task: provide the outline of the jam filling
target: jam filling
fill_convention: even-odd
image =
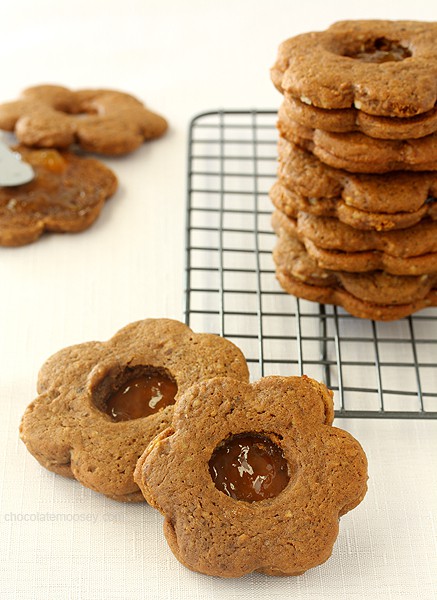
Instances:
[[[344,55],[364,62],[377,63],[382,63],[396,61],[401,61],[413,55],[410,50],[396,41],[389,40],[382,37],[374,40],[370,40],[362,44],[362,45],[358,50],[345,53]]]
[[[233,436],[221,443],[215,450],[209,462],[209,471],[216,488],[225,494],[235,499],[250,502],[254,502],[277,496],[287,485],[290,479],[288,465],[280,448],[267,437],[254,433],[245,433]]]
[[[156,372],[150,372],[130,379],[123,384],[106,402],[105,412],[112,417],[114,421],[124,421],[146,417],[155,413],[169,405],[174,404],[177,391],[177,385],[170,377]]]

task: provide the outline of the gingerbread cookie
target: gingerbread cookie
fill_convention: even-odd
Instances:
[[[342,170],[329,167],[312,154],[281,138],[278,145],[279,163],[278,174],[282,183],[288,188],[297,192],[308,198],[341,198],[347,206],[368,212],[383,213],[408,217],[408,214],[416,213],[415,218],[431,212],[437,216],[436,202],[437,192],[437,173],[433,172],[416,173],[412,172],[394,172],[381,175],[352,174]]]
[[[362,318],[385,321],[400,319],[424,308],[437,305],[437,274],[414,276],[401,276],[391,275],[382,271],[374,271],[366,273],[351,273],[326,270],[320,267],[314,259],[310,257],[302,243],[296,238],[281,231],[272,255],[276,266],[276,276],[283,289],[288,293],[301,298],[323,304],[332,304],[342,306],[352,315]]]
[[[362,272],[354,269],[336,270],[324,267],[311,252],[304,240],[300,240],[298,236],[298,226],[289,220],[289,224],[285,224],[283,219],[276,212],[271,220],[279,238],[278,244],[273,254],[276,265],[281,264],[297,278],[317,285],[332,285],[338,282],[350,293],[367,301],[379,304],[404,304],[425,296],[434,288],[437,281],[437,271],[418,276],[402,275],[394,275],[386,271],[368,269]]]
[[[367,487],[367,462],[363,449],[350,434],[331,425],[333,417],[332,393],[323,385],[307,377],[278,377],[270,376],[250,385],[227,378],[217,378],[197,384],[184,394],[175,410],[174,423],[150,444],[138,462],[135,477],[147,500],[165,516],[164,532],[171,549],[180,562],[194,571],[221,577],[238,577],[256,571],[271,575],[297,575],[326,561],[331,554],[339,529],[339,517],[358,505],[364,497]]]
[[[35,150],[21,146],[14,149],[34,168],[35,178],[29,183],[12,187],[0,187],[0,246],[19,246],[33,242],[46,231],[57,232],[77,232],[88,228],[97,219],[106,200],[115,193],[117,186],[117,179],[111,170],[94,158],[82,158],[70,153],[53,150]]]
[[[402,170],[420,171],[437,170],[437,132],[419,139],[388,140],[371,138],[359,132],[343,133],[335,133],[306,127],[290,119],[282,106],[278,113],[278,130],[285,139],[311,152],[323,162],[332,167],[345,170],[354,173],[384,173]]]
[[[358,231],[336,219],[316,216],[300,211],[297,216],[297,234],[300,240],[304,242],[309,241],[320,250],[326,250],[332,254],[334,261],[337,256],[339,260],[338,266],[332,268],[344,270],[362,271],[355,262],[354,258],[366,266],[365,270],[371,270],[381,268],[393,274],[420,274],[437,272],[437,221],[425,220],[414,226],[407,229],[386,232],[366,231]],[[341,260],[348,256],[348,263],[354,268],[350,269],[341,266]],[[290,219],[284,215],[285,221]],[[395,267],[392,272],[391,266]]]
[[[148,110],[141,102],[131,95],[117,91],[100,89],[72,91],[62,86],[50,85],[40,85],[25,89],[19,100],[0,105],[0,128],[9,131],[14,131],[19,141],[26,146],[66,148],[73,144],[78,144],[83,150],[109,155],[119,155],[131,152],[139,147],[144,141],[161,136],[167,130],[167,123],[164,118]]]
[[[373,212],[363,211],[348,204],[341,197],[333,198],[324,198],[306,197],[295,190],[288,189],[279,179],[272,187],[269,193],[270,199],[275,207],[289,217],[297,218],[298,212],[302,211],[316,216],[327,217],[334,217],[343,223],[355,229],[366,231],[387,231],[403,229],[417,224],[427,215],[435,219],[437,218],[437,202],[427,202],[416,211],[395,213]]]
[[[352,21],[342,21],[334,24],[325,31],[302,34],[283,42],[279,49],[277,60],[271,71],[272,80],[279,91],[286,96],[323,109],[347,109],[354,108],[367,114],[385,117],[408,118],[434,111],[437,100],[437,22],[370,20]]]
[[[381,117],[367,114],[355,108],[345,109],[323,109],[303,102],[296,98],[288,96],[284,101],[283,107],[290,119],[304,126],[331,132],[340,133],[358,131],[370,137],[385,139],[412,139],[424,137],[437,131],[437,107],[425,113],[408,118]]]
[[[297,237],[288,235],[287,232],[278,230],[278,239],[273,251],[273,259],[277,268],[287,272],[295,279],[308,284],[321,287],[332,286],[336,285],[338,280],[335,272],[319,267],[316,261],[308,255],[303,244],[299,241]]]
[[[219,375],[228,375],[243,381],[248,381],[248,368],[242,352],[229,341],[211,334],[196,334],[184,324],[168,319],[149,319],[127,325],[107,342],[90,342],[69,347],[56,353],[43,365],[38,378],[38,398],[30,404],[23,416],[20,429],[22,439],[33,456],[46,468],[56,473],[75,478],[85,486],[116,500],[135,502],[144,499],[133,479],[135,464],[149,442],[171,423],[175,406],[182,393],[195,382]]]
[[[305,247],[307,252],[321,268],[354,273],[362,273],[381,269],[393,275],[423,275],[437,273],[437,259],[435,230],[437,223],[432,221],[423,222],[411,229],[385,233],[357,231],[354,237],[354,230],[334,219],[313,216],[300,212],[295,220],[289,217],[276,210],[272,217],[273,228],[278,234],[283,231],[292,237],[297,237]],[[402,244],[404,235],[406,243]],[[367,233],[371,236],[366,239]]]

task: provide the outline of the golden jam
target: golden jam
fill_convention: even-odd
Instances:
[[[106,404],[106,413],[110,415],[115,421],[124,421],[146,417],[157,412],[168,405],[174,404],[177,391],[177,385],[172,379],[161,374],[151,373],[133,378],[129,380],[118,390],[110,397]]]
[[[283,455],[281,449],[268,438],[255,433],[246,433],[233,436],[218,446],[214,452],[209,462],[209,470],[216,488],[234,499],[249,502],[253,502],[275,497],[287,486],[290,478],[288,468],[288,464]]]

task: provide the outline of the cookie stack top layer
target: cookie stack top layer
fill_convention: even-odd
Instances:
[[[277,60],[271,72],[274,84],[285,96],[280,116],[280,130],[283,137],[311,151],[326,164],[353,172],[379,173],[404,169],[418,171],[437,169],[437,112],[435,106],[437,98],[437,23],[423,23],[412,21],[345,21],[334,24],[327,31],[304,34],[287,40],[280,46]]]
[[[351,109],[379,117],[407,118],[433,111],[437,100],[437,23],[405,21],[364,20],[360,21],[343,21],[334,24],[325,31],[306,33],[287,40],[281,44],[276,62],[271,71],[272,79],[276,87],[287,98],[291,97],[323,109]]]

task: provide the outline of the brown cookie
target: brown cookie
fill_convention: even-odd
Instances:
[[[437,217],[436,201],[437,193],[437,173],[431,172],[416,173],[399,171],[380,175],[353,174],[342,170],[329,167],[312,154],[281,138],[278,145],[279,163],[278,174],[282,183],[288,188],[296,191],[308,198],[341,198],[347,206],[369,212],[394,214],[403,213],[406,218],[415,212],[414,218],[422,217],[427,213]]]
[[[291,120],[282,108],[278,111],[278,121],[277,126],[280,133],[287,140],[311,152],[323,162],[332,167],[345,170],[354,173],[384,173],[401,170],[414,171],[428,171],[437,170],[437,132],[419,139],[390,140],[371,138],[359,132],[343,133],[335,133],[307,127]]]
[[[341,306],[354,316],[362,318],[385,321],[400,319],[426,307],[437,306],[437,274],[414,276],[401,276],[391,275],[382,271],[374,271],[366,273],[352,273],[324,270],[310,257],[302,243],[282,230],[279,235],[273,254],[274,261],[276,265],[276,275],[280,284],[286,292],[301,298],[323,304],[332,304]]]
[[[275,231],[279,234],[283,232],[292,237],[296,237],[305,247],[306,251],[319,267],[323,269],[353,273],[364,273],[377,270],[383,270],[387,273],[394,275],[431,275],[437,273],[437,253],[429,251],[423,254],[408,256],[403,254],[410,248],[413,253],[415,249],[414,241],[420,246],[422,239],[416,239],[404,248],[402,244],[395,245],[396,240],[387,239],[379,241],[362,241],[363,250],[351,250],[360,245],[360,235],[368,233],[358,231],[355,239],[349,227],[333,219],[319,218],[300,212],[296,219],[288,217],[279,211],[275,211],[272,216],[272,224]],[[435,222],[425,222],[418,226],[424,237],[430,239],[434,245],[435,241],[426,225],[430,225],[430,229],[435,227]],[[394,254],[369,248],[378,247],[389,247]],[[338,241],[334,240],[335,231],[338,231]],[[409,232],[409,230],[401,230],[400,234]],[[345,248],[340,248],[343,239]],[[320,230],[316,227],[320,224]]]
[[[407,229],[386,232],[366,231],[357,230],[333,218],[316,216],[300,211],[297,216],[297,235],[307,248],[310,253],[322,267],[355,272],[383,269],[389,273],[403,275],[416,275],[437,272],[437,221],[425,220],[414,226]],[[321,257],[327,255],[328,259],[333,266],[328,266],[310,251],[309,247],[316,248]],[[279,213],[278,218],[287,221],[291,221],[289,217]]]
[[[277,242],[273,251],[273,257],[276,267],[289,273],[293,278],[302,282],[321,287],[332,286],[336,285],[338,281],[337,274],[334,272],[318,266],[317,262],[307,252],[304,245],[298,240],[296,230],[293,232],[288,227],[284,227],[284,223],[274,214],[272,218],[272,224],[278,236]]]
[[[388,213],[363,211],[348,204],[340,197],[334,198],[324,198],[306,197],[295,190],[288,189],[279,179],[272,187],[269,193],[270,198],[275,207],[289,217],[296,218],[299,211],[303,211],[310,214],[323,217],[335,217],[340,221],[356,229],[362,230],[387,231],[407,228],[417,224],[428,214],[437,219],[437,202],[427,202],[419,210],[412,212]]]
[[[167,123],[165,119],[147,109],[141,102],[131,95],[117,91],[100,89],[72,91],[64,87],[52,85],[41,85],[25,89],[19,100],[0,105],[0,128],[9,131],[14,131],[19,141],[26,146],[66,148],[75,143],[87,151],[110,155],[119,155],[131,152],[139,147],[144,141],[161,136],[167,130]]]
[[[194,386],[184,394],[175,410],[173,426],[165,431],[150,444],[138,462],[135,477],[147,500],[165,516],[164,532],[171,549],[180,562],[194,571],[221,577],[238,577],[256,571],[271,575],[297,575],[326,561],[331,554],[339,528],[339,517],[358,505],[364,497],[367,487],[367,461],[363,450],[357,441],[345,431],[332,427],[333,412],[332,393],[323,385],[307,377],[278,377],[270,376],[250,385],[227,378],[215,378]]]
[[[437,131],[437,110],[436,106],[431,111],[407,118],[385,117],[368,114],[355,108],[341,109],[323,109],[304,102],[289,95],[284,101],[284,109],[291,120],[310,128],[339,133],[358,131],[372,138],[389,139],[412,139],[424,137]]]
[[[297,225],[288,227],[276,212],[272,219],[273,225],[279,236],[279,240],[273,255],[276,264],[281,265],[287,270],[292,273],[294,277],[303,281],[317,285],[327,286],[335,283],[340,284],[350,293],[367,301],[379,304],[403,304],[425,297],[437,282],[437,272],[416,276],[393,275],[384,271],[377,270],[362,272],[334,270],[323,267],[308,250],[306,244],[298,238]]]
[[[135,464],[149,442],[159,433],[171,424],[175,403],[188,387],[200,380],[221,375],[248,381],[248,369],[243,355],[235,345],[221,337],[210,334],[196,334],[184,324],[168,319],[148,319],[130,324],[122,329],[107,342],[90,342],[69,347],[55,354],[43,365],[38,378],[38,398],[31,403],[25,412],[20,427],[21,437],[31,454],[46,468],[59,474],[75,478],[85,486],[116,500],[134,502],[144,499],[133,479]]]
[[[71,153],[61,153],[55,150],[35,150],[21,146],[14,149],[34,168],[35,178],[29,183],[12,187],[0,187],[0,246],[19,246],[33,242],[46,231],[57,232],[77,232],[88,228],[97,219],[106,200],[115,193],[117,186],[117,179],[112,171],[96,159],[79,157]]]
[[[352,107],[367,114],[387,117],[408,118],[434,110],[437,98],[437,22],[370,20],[357,20],[336,22],[325,31],[302,34],[283,42],[279,49],[277,60],[271,71],[272,80],[279,91],[287,97],[298,98],[303,102],[324,109],[348,109]]]

